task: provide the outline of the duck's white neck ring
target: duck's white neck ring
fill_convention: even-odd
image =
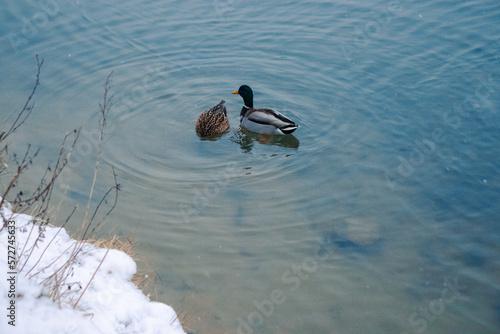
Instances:
[[[251,108],[249,107],[245,105],[244,104],[244,108],[249,109]]]

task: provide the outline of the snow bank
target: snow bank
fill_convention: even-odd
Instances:
[[[47,226],[43,227],[34,223],[31,215],[13,214],[7,203],[0,211],[1,216],[10,220],[9,228],[4,228],[0,233],[0,333],[32,333],[69,334],[154,333],[185,334],[173,309],[165,304],[151,301],[130,281],[136,270],[136,265],[132,258],[119,250],[109,250],[97,248],[86,243],[73,262],[62,290],[63,294],[60,307],[48,297],[49,288],[41,282],[55,273],[68,260],[76,242],[61,228]],[[8,252],[15,247],[17,264],[16,268],[10,268],[12,252]],[[80,296],[95,272],[94,278],[74,310],[72,306]]]

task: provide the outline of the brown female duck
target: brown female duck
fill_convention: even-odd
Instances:
[[[210,137],[221,134],[228,130],[230,127],[224,100],[222,100],[219,104],[203,112],[199,117],[196,122],[196,132],[199,137]]]

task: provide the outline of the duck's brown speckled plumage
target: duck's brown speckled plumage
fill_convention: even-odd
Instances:
[[[196,122],[196,132],[199,137],[209,137],[221,134],[228,130],[230,127],[224,100],[222,100],[219,104],[207,110],[200,115]]]

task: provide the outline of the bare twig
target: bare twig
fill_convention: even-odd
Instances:
[[[73,210],[66,219],[64,223],[61,225],[56,233],[52,238],[43,251],[39,258],[29,271],[24,275],[27,276],[28,276],[31,271],[35,268],[43,257],[46,251],[50,245],[55,239],[59,233],[64,227],[68,221],[69,221],[76,210],[76,208],[75,206]],[[18,271],[20,272],[22,271],[27,262],[28,261],[26,261],[22,268]],[[29,257],[28,255],[28,259],[31,255],[31,252]]]
[[[8,130],[4,132],[0,132],[0,141],[5,140],[6,136],[7,137],[15,131],[24,123],[31,113],[32,109],[29,105],[34,95],[39,84],[39,80],[42,64],[43,66],[44,61],[43,59],[40,61],[37,53],[36,57],[38,69],[37,68],[36,80],[33,88],[31,93],[28,98],[24,106],[20,112],[18,112],[16,119]],[[9,118],[13,116],[11,115]]]
[[[72,144],[70,145],[70,149],[74,148],[76,144],[80,134],[79,130],[74,130],[73,132],[67,133],[63,140],[57,161],[54,168],[47,167],[47,171],[52,171],[52,175],[50,176],[50,180],[45,185],[45,178],[43,179],[39,186],[35,191],[32,196],[27,202],[31,204],[39,200],[41,200],[43,204],[36,215],[34,215],[38,217],[39,214],[46,211],[55,181],[60,174],[68,163],[65,149],[66,141],[71,134],[74,135]]]
[[[68,251],[75,246],[72,245],[68,247],[67,247],[62,253],[49,264],[43,268],[39,269],[39,271],[29,277],[30,278],[31,278],[39,274],[48,268],[49,268],[63,256]]]
[[[98,229],[113,210],[116,207],[118,198],[118,193],[121,189],[121,185],[117,182],[117,175],[115,170],[113,166],[112,168],[115,185],[112,187],[108,189],[108,190],[101,200],[99,204],[98,204],[90,221],[91,222],[93,221],[99,209],[102,204],[106,199],[106,198],[111,192],[111,191],[115,190],[115,193],[114,202],[112,206],[97,225],[92,229],[92,233],[94,233],[96,229]]]
[[[109,94],[112,72],[105,79],[103,101],[99,105],[99,113],[100,137],[92,184],[85,214],[80,231],[80,238],[49,264],[43,268],[37,268],[41,260],[46,254],[47,250],[75,212],[75,207],[59,229],[48,243],[43,243],[45,247],[30,269],[27,264],[35,249],[41,245],[45,238],[44,229],[49,223],[49,205],[56,180],[68,163],[69,153],[74,149],[80,134],[80,130],[75,130],[64,137],[55,166],[48,166],[37,188],[28,195],[19,190],[12,203],[14,212],[25,211],[29,209],[35,209],[31,215],[42,222],[38,227],[38,234],[34,243],[25,244],[21,252],[23,262],[19,261],[20,268],[19,272],[28,271],[24,274],[30,278],[39,275],[49,267],[58,266],[51,275],[45,278],[41,283],[49,288],[49,295],[52,300],[60,305],[62,301],[69,302],[76,308],[109,252],[109,247],[102,260],[76,301],[66,299],[68,295],[75,292],[75,285],[82,289],[79,283],[73,282],[68,282],[73,272],[73,266],[78,256],[85,248],[87,243],[82,240],[88,237],[89,228],[93,225],[92,233],[96,232],[116,206],[120,185],[117,181],[117,173],[113,167],[114,185],[106,192],[91,214],[90,205],[92,201],[96,184],[107,124],[108,113],[111,107],[113,97]],[[40,83],[40,73],[43,62],[43,58],[40,62],[37,54],[36,58],[38,66],[35,84],[23,108],[20,112],[12,114],[8,119],[15,118],[13,122],[6,131],[0,131],[0,143],[4,140],[24,123],[31,113],[33,108],[33,97]],[[23,157],[19,160],[14,153],[14,158],[17,168],[0,200],[0,207],[5,204],[7,196],[18,183],[22,174],[33,162],[39,151],[33,153],[29,145]],[[99,222],[95,223],[98,212],[104,210],[104,205],[108,203],[108,198],[114,194],[114,200]],[[0,230],[2,230],[10,217],[4,217],[3,209],[1,213],[4,224],[0,224]],[[3,166],[2,154],[7,151],[7,144],[0,149],[0,162]],[[36,227],[33,223],[29,232],[28,241],[33,234],[36,234]],[[63,265],[56,264],[62,258],[66,259]]]
[[[73,307],[76,308],[79,302],[83,296],[91,282],[92,282],[97,272],[100,268],[102,264],[107,256],[110,250],[108,248],[103,258],[99,264],[97,268],[94,272],[91,278],[85,287],[83,291],[76,302],[75,303]]]
[[[112,95],[108,100],[108,94],[111,82],[111,77],[113,73],[112,71],[107,77],[105,81],[104,87],[103,102],[99,104],[101,118],[99,122],[100,126],[100,138],[97,155],[96,162],[94,169],[94,175],[90,190],[85,217],[82,223],[82,234],[80,237],[81,241],[87,237],[87,233],[100,206],[111,190],[116,189],[116,195],[120,188],[120,185],[116,181],[116,174],[113,167],[113,171],[115,182],[115,186],[110,189],[103,197],[103,198],[95,210],[90,220],[87,219],[90,212],[90,204],[93,197],[93,193],[97,179],[97,175],[100,164],[100,159],[102,151],[105,131],[106,129],[106,121],[109,110],[111,106]],[[113,210],[116,205],[117,195],[115,198],[115,203],[111,209],[106,215],[107,216]],[[94,229],[91,231],[95,231],[95,227]]]
[[[91,231],[94,232],[96,228],[102,224],[102,223],[116,206],[118,193],[120,186],[117,182],[117,176],[113,167],[113,172],[115,185],[107,191],[95,209],[90,220],[88,218],[90,211],[90,204],[92,200],[97,178],[103,146],[104,137],[106,128],[106,120],[109,109],[111,106],[111,99],[108,95],[112,72],[111,72],[106,79],[104,87],[104,91],[103,102],[99,104],[100,122],[100,137],[96,161],[94,169],[94,175],[90,190],[87,207],[80,231],[80,235],[77,242],[72,246],[73,248],[69,257],[65,264],[60,268],[50,277],[46,280],[45,284],[49,284],[53,287],[51,293],[51,298],[55,301],[63,297],[68,290],[63,289],[65,282],[71,272],[73,264],[76,258],[81,252],[86,243],[84,241],[88,236],[87,234],[95,218],[97,213],[112,191],[115,190],[115,199],[113,205],[104,216],[99,224]],[[74,305],[75,308],[89,285],[87,285],[82,293]],[[88,284],[93,281],[94,274]]]
[[[12,178],[9,184],[4,192],[0,201],[0,208],[1,208],[6,200],[7,195],[8,195],[12,188],[14,188],[16,183],[18,180],[22,172],[27,169],[30,164],[32,164],[32,159],[38,154],[39,150],[36,151],[34,155],[28,158],[31,145],[28,145],[28,147],[24,156],[21,162],[17,162],[17,169],[15,174]],[[2,217],[3,219],[3,224],[1,229],[0,227],[0,232],[6,226],[8,219],[5,218],[7,217]]]

